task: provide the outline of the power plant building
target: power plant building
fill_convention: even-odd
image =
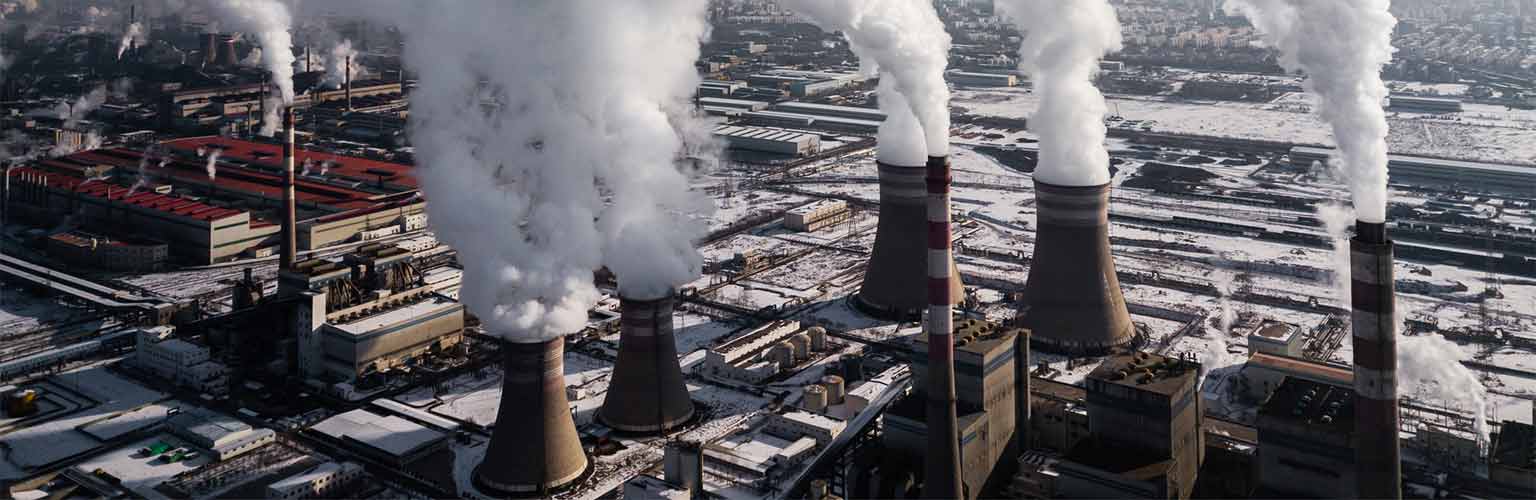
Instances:
[[[1356,467],[1353,445],[1356,441],[1356,431],[1354,391],[1346,386],[1326,384],[1295,378],[1287,378],[1260,408],[1257,423],[1260,449],[1258,466],[1260,495],[1275,495],[1281,497],[1336,498],[1356,498]],[[1393,429],[1380,429],[1376,432],[1389,433],[1394,440],[1397,436]]]
[[[398,467],[403,467],[449,446],[448,434],[436,430],[397,416],[382,416],[363,409],[355,409],[326,419],[309,428],[307,432],[322,436],[333,443],[355,451],[369,458]]]
[[[785,215],[784,224],[786,228],[797,231],[806,232],[814,232],[846,221],[852,216],[846,201],[840,200],[821,200],[816,202],[789,210]]]
[[[1056,467],[1061,476],[1059,493],[1065,498],[1147,498],[1188,499],[1192,493],[1205,453],[1204,438],[1201,427],[1202,407],[1198,386],[1200,366],[1192,361],[1144,353],[1110,357],[1088,376],[1086,400],[1091,434],[1073,446]]]
[[[728,125],[716,128],[713,135],[724,140],[733,149],[772,153],[793,156],[809,156],[820,152],[820,136],[802,132],[756,127],[749,127]]]
[[[702,367],[703,373],[718,377],[752,383],[760,383],[801,362],[809,359],[815,349],[799,349],[791,339],[804,330],[809,346],[825,345],[825,330],[817,326],[802,330],[800,322],[792,320],[780,320],[708,349]]]
[[[978,498],[997,465],[1004,459],[1004,452],[1009,450],[1015,427],[1015,337],[1020,332],[977,320],[968,320],[955,325],[955,387],[957,399],[958,429],[964,485],[970,499]],[[890,451],[910,457],[918,463],[928,454],[926,400],[926,384],[929,368],[926,364],[928,343],[925,335],[914,338],[913,394],[894,403],[883,416],[886,446]]]
[[[1018,76],[1011,74],[1003,74],[950,71],[945,74],[947,80],[955,85],[973,87],[1013,87],[1019,84]]]

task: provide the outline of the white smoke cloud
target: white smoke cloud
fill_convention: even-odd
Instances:
[[[892,165],[916,167],[925,165],[929,153],[921,125],[903,96],[892,88],[895,84],[894,79],[882,79],[878,91],[880,107],[888,116],[879,128],[877,138],[879,146],[877,154],[880,161]]]
[[[321,85],[330,88],[338,88],[345,83],[349,74],[355,79],[359,73],[358,57],[359,52],[354,49],[350,40],[344,40],[334,46],[325,57],[325,73],[322,80]],[[351,66],[347,65],[351,60]]]
[[[1472,371],[1460,362],[1469,356],[1457,345],[1439,334],[1415,336],[1399,336],[1397,344],[1398,382],[1398,395],[1426,398],[1433,402],[1442,403],[1461,411],[1475,412],[1474,419],[1475,431],[1485,443],[1490,432],[1486,421],[1486,388]]]
[[[1337,204],[1325,204],[1317,207],[1317,215],[1323,224],[1333,246],[1330,255],[1330,265],[1333,272],[1330,284],[1333,290],[1335,300],[1346,307],[1352,303],[1351,289],[1352,261],[1349,239],[1349,229],[1355,219],[1354,212],[1348,207]]]
[[[1228,12],[1240,14],[1250,19],[1267,43],[1279,50],[1281,66],[1290,71],[1303,71],[1307,74],[1306,89],[1320,98],[1318,113],[1331,125],[1339,150],[1337,161],[1348,178],[1357,212],[1362,220],[1376,223],[1385,222],[1387,199],[1387,145],[1388,125],[1382,105],[1389,92],[1380,75],[1382,68],[1392,60],[1391,36],[1397,21],[1389,12],[1390,0],[1228,0],[1225,7]]]
[[[238,63],[243,66],[254,67],[262,67],[264,63],[263,62],[264,51],[261,47],[256,47],[247,53],[247,56]]]
[[[1042,182],[1064,186],[1094,186],[1109,183],[1109,155],[1104,144],[1108,132],[1103,120],[1109,112],[1104,96],[1091,82],[1102,58],[1122,48],[1121,27],[1113,7],[1105,0],[998,0],[995,6],[1026,34],[1020,48],[1020,66],[1029,74],[1041,106],[1028,120],[1029,129],[1040,137],[1040,160],[1033,177]]]
[[[422,78],[412,97],[412,142],[416,145],[419,177],[438,236],[458,249],[467,272],[462,298],[492,332],[517,341],[542,340],[583,328],[589,308],[601,297],[593,285],[593,271],[606,263],[617,273],[625,290],[667,289],[698,275],[697,260],[689,236],[686,178],[676,167],[686,148],[682,132],[695,129],[680,122],[692,119],[684,110],[698,78],[693,67],[705,28],[706,0],[508,2],[500,0],[464,0],[432,3],[398,0],[367,2],[368,15],[389,18],[406,36],[405,63]]]
[[[141,23],[134,22],[129,25],[121,39],[117,53],[117,59],[121,60],[124,54],[136,41],[138,45],[144,45],[147,41],[147,36]]]
[[[216,179],[217,171],[217,162],[222,153],[222,150],[215,148],[208,151],[205,166],[206,173],[210,181]],[[200,150],[201,155],[203,151]]]
[[[293,66],[296,59],[293,54],[290,30],[292,19],[286,4],[278,0],[210,0],[211,11],[221,23],[221,29],[244,32],[255,37],[262,49],[262,66],[271,73],[283,105],[291,105],[294,99]]]
[[[943,74],[947,67],[951,39],[930,0],[778,0],[780,5],[801,15],[825,30],[843,32],[866,70],[872,62],[882,73],[882,85],[886,79],[894,79],[893,91],[902,94],[922,128],[928,155],[947,155],[949,146],[950,112],[950,93]],[[890,92],[881,92],[882,109],[892,113],[884,104]]]

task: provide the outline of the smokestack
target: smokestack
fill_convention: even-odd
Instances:
[[[1031,369],[1030,358],[1030,339],[1033,333],[1027,329],[1020,329],[1014,340],[1015,356],[1014,364],[1015,376],[1015,423],[1014,446],[1016,454],[1022,454],[1030,449],[1029,425],[1032,415],[1030,403],[1032,385],[1030,373]]]
[[[950,190],[951,172],[947,157],[929,157],[927,164],[927,291],[929,307],[928,328],[929,342],[927,431],[928,449],[923,497],[935,499],[962,499],[961,467],[956,402],[953,335],[953,292],[955,268],[951,251]]]
[[[615,430],[632,433],[658,434],[671,430],[688,421],[693,416],[695,409],[688,392],[678,361],[673,329],[673,311],[676,295],[670,293],[661,299],[649,300],[621,297],[621,332],[619,353],[604,402],[597,415],[598,419]]]
[[[1072,355],[1099,354],[1130,344],[1134,336],[1134,330],[1122,295],[1108,238],[1108,212],[1111,186],[1107,184],[1081,187],[1052,185],[1035,180],[1037,218],[1035,248],[1026,286],[1021,325],[1031,330],[1035,346],[1048,351]]]
[[[928,260],[928,248],[922,243],[926,232],[924,168],[878,162],[880,193],[879,219],[876,239],[869,258],[863,283],[858,296],[858,303],[882,315],[898,317],[916,316],[928,305],[926,264]],[[963,290],[958,271],[950,258],[947,289],[949,303],[959,303],[963,298]]]
[[[353,108],[352,85],[352,55],[347,55],[345,63],[346,65],[344,70],[346,107],[346,111],[351,112],[355,109]]]
[[[283,206],[281,264],[281,269],[286,270],[292,269],[296,259],[296,231],[295,162],[295,123],[293,109],[290,107],[283,110],[284,150],[283,166],[284,172],[283,189]]]
[[[492,436],[484,457],[473,473],[474,480],[479,487],[510,496],[545,496],[575,484],[590,471],[590,462],[582,447],[568,406],[563,373],[563,336],[536,343],[502,342],[504,379],[500,404]]]
[[[1384,223],[1357,222],[1357,234],[1351,241],[1352,338],[1353,342],[1356,433],[1355,458],[1357,470],[1357,497],[1370,499],[1401,498],[1401,469],[1398,431],[1400,427],[1396,382],[1396,348],[1393,256],[1394,248]]]
[[[306,45],[304,54],[305,60],[305,73],[312,73],[312,63],[311,50],[310,46]]]

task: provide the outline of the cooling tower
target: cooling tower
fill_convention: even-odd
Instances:
[[[296,235],[295,155],[295,123],[293,110],[289,108],[284,111],[283,118],[284,150],[283,166],[284,170],[283,187],[283,209],[281,226],[282,246],[280,250],[280,269],[287,270],[292,269],[296,259],[297,252]]]
[[[589,471],[590,463],[582,447],[568,406],[563,373],[563,338],[558,337],[541,343],[502,342],[504,383],[493,435],[484,457],[473,473],[477,486],[511,496],[545,496],[575,483]]]
[[[217,37],[216,57],[215,64],[225,66],[234,66],[239,64],[239,59],[237,53],[237,41],[233,35],[221,35]]]
[[[205,33],[201,35],[201,49],[204,65],[213,65],[217,64],[217,55],[219,44],[219,35],[215,33]]]
[[[1134,331],[1121,291],[1108,239],[1109,185],[1074,187],[1050,185],[1037,180],[1035,184],[1037,216],[1035,249],[1028,276],[1020,324],[1031,330],[1034,345],[1043,351],[1075,355],[1100,354],[1114,348],[1128,345],[1133,339]]]
[[[904,318],[918,315],[927,305],[927,233],[925,199],[925,167],[901,166],[879,162],[880,208],[877,235],[866,269],[864,280],[857,299],[859,304],[879,315]],[[963,289],[958,272],[951,260],[948,287],[951,304],[963,301]]]
[[[670,294],[660,299],[646,300],[621,297],[621,332],[619,353],[604,402],[597,415],[599,420],[613,429],[625,432],[654,434],[671,430],[688,421],[694,415],[694,406],[689,396],[678,361],[673,329],[673,309],[676,295]]]
[[[1401,498],[1401,471],[1399,441],[1399,412],[1396,385],[1396,347],[1393,257],[1394,249],[1384,224],[1357,222],[1357,236],[1351,241],[1352,343],[1354,356],[1355,424],[1357,442],[1354,448],[1357,471],[1357,497],[1370,499]]]
[[[946,157],[930,157],[926,169],[926,230],[927,254],[926,263],[928,310],[928,406],[926,415],[928,452],[925,461],[924,497],[935,499],[963,499],[954,366],[953,321],[954,288],[957,284],[951,246],[950,184],[951,180],[950,165]]]

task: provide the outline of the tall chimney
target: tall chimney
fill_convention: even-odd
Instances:
[[[295,157],[295,122],[293,108],[286,108],[283,112],[284,148],[283,167],[284,172],[283,185],[283,206],[281,262],[281,269],[290,271],[295,263],[297,251],[296,234]]]
[[[213,33],[206,33],[202,35],[202,48],[204,60],[204,65],[215,65],[218,63],[217,58],[219,34]]]
[[[354,110],[353,106],[352,87],[352,56],[348,55],[346,59],[344,72],[346,111],[350,112]]]
[[[1034,345],[1042,350],[1071,355],[1095,355],[1130,344],[1134,336],[1134,328],[1122,295],[1108,238],[1110,185],[1074,187],[1053,185],[1035,180],[1037,218],[1035,247],[1026,286],[1020,325],[1031,329]]]
[[[951,179],[950,165],[947,157],[930,157],[927,163],[927,242],[928,348],[927,429],[928,449],[923,497],[933,499],[963,499],[961,466],[956,403],[953,333],[953,306],[954,266],[951,249],[950,183]]]
[[[928,302],[926,265],[928,248],[923,244],[925,231],[925,167],[896,165],[880,162],[878,166],[880,191],[879,221],[876,238],[867,265],[863,283],[857,299],[857,303],[880,315],[901,318],[919,315]],[[957,303],[963,299],[963,290],[958,271],[951,258],[947,288],[950,303]]]
[[[1031,379],[1030,348],[1031,331],[1027,329],[1019,329],[1014,341],[1015,355],[1014,365],[1015,375],[1015,426],[1014,443],[1015,453],[1021,455],[1030,449],[1031,442],[1029,433],[1032,411],[1030,406],[1032,383]]]
[[[309,45],[306,45],[304,50],[305,68],[305,73],[309,73],[313,72],[312,65],[311,49]]]
[[[601,422],[616,430],[631,433],[658,434],[671,430],[686,422],[693,416],[695,409],[688,392],[678,361],[673,328],[673,313],[675,294],[669,293],[660,299],[646,300],[620,296],[621,330],[619,351],[606,396],[597,416]]]
[[[591,470],[590,463],[583,449],[568,406],[563,373],[563,336],[536,343],[502,342],[504,377],[501,400],[492,436],[484,457],[472,474],[478,487],[511,496],[545,496],[575,484]]]
[[[1384,223],[1357,222],[1357,235],[1351,240],[1352,342],[1354,355],[1355,425],[1357,442],[1354,448],[1357,471],[1357,497],[1371,499],[1401,499],[1401,471],[1399,441],[1399,412],[1396,385],[1396,333],[1393,260],[1394,248]]]

